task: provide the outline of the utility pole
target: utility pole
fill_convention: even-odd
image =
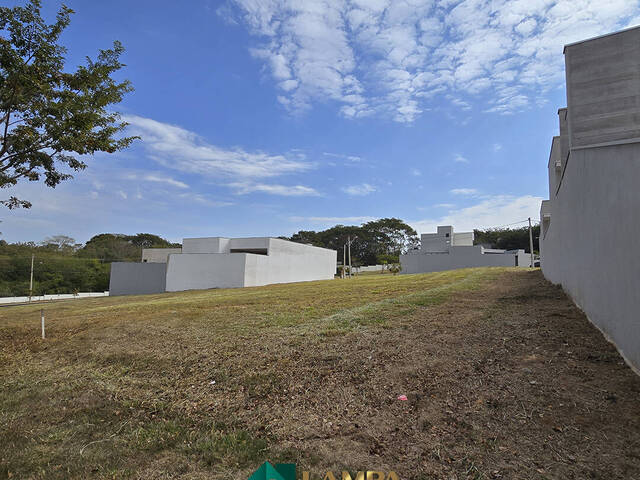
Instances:
[[[352,276],[351,256],[351,240],[349,235],[348,238],[348,253],[349,271],[349,278],[353,277]]]
[[[346,264],[346,250],[347,246],[345,243],[343,246],[343,260],[342,267],[341,278],[343,279],[345,278]]]
[[[34,254],[32,254],[31,263],[30,283],[29,297],[29,301],[30,303],[31,299],[33,291],[33,280],[34,260]]]
[[[529,238],[530,248],[531,264],[531,268],[534,268],[534,262],[533,243],[532,226],[531,222],[531,218],[529,216],[528,220],[529,224]]]

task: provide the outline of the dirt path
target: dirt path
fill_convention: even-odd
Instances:
[[[292,454],[301,465],[319,472],[367,467],[398,471],[402,478],[481,478],[640,479],[640,380],[624,363],[615,350],[558,289],[543,280],[540,272],[506,273],[495,284],[480,291],[461,294],[440,306],[423,308],[385,329],[361,331],[304,345],[282,345],[267,354],[276,360],[273,368],[263,365],[276,379],[254,396],[249,395],[235,413],[245,422],[274,435],[289,461]],[[406,393],[407,402],[396,399]]]

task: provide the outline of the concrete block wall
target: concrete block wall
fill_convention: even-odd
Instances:
[[[182,248],[150,248],[148,249],[142,249],[142,262],[147,263],[167,263],[169,254],[182,253]]]
[[[481,267],[512,267],[516,266],[516,253],[491,253],[483,254],[483,246],[475,246],[471,247],[467,246],[457,247],[454,246],[449,248],[449,253],[425,253],[401,255],[400,260],[402,267],[401,273],[405,274],[435,272],[464,268]],[[526,262],[527,267],[530,262]]]
[[[253,255],[248,258],[246,282],[246,286],[253,286],[300,281],[324,280],[333,279],[336,271],[337,251],[300,244],[273,238],[268,238],[268,256],[258,255]]]
[[[640,236],[640,143],[572,151],[558,196],[553,199],[549,222],[541,217],[541,265],[544,276],[552,282],[561,285],[574,301],[586,314],[617,346],[628,362],[640,370],[640,257],[637,240]]]
[[[110,285],[109,292],[110,296],[123,295],[146,294],[161,293],[165,291],[166,279],[166,271],[167,265],[164,263],[145,263],[123,262],[111,262]]]
[[[183,239],[182,253],[192,254],[203,253],[229,253],[229,247],[230,239],[222,237],[205,237],[201,238],[187,238]]]
[[[234,288],[247,286],[245,280],[245,270],[248,254],[223,255],[214,253],[184,253],[179,255],[171,255],[167,264],[166,285],[166,291],[180,291],[196,289],[225,288]]]
[[[594,39],[566,46],[564,50],[567,79],[568,130],[571,148],[581,147],[640,138],[640,28],[636,27],[631,29]]]
[[[640,237],[640,26],[632,29],[566,46],[565,55],[567,86],[567,108],[559,110],[561,138],[567,137],[562,144],[562,170],[559,178],[553,178],[549,169],[550,184],[557,182],[557,188],[550,188],[550,198],[541,205],[541,265],[544,276],[562,287],[587,316],[617,347],[623,356],[636,370],[640,372],[640,257],[636,240]]]
[[[420,250],[423,252],[446,252],[450,246],[473,246],[474,234],[473,232],[467,232],[455,233],[452,226],[437,226],[437,233],[425,234],[421,234],[421,245]]]

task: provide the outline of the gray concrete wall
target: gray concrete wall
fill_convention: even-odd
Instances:
[[[170,255],[167,267],[167,274],[166,291],[180,291],[196,289],[225,288],[245,287],[245,271],[246,259],[249,254],[213,254],[202,253],[198,254],[190,254]]]
[[[423,252],[446,252],[450,246],[473,246],[474,234],[473,232],[465,232],[455,233],[452,226],[437,226],[437,233],[423,234],[421,236],[421,241],[420,250]]]
[[[205,253],[229,253],[229,245],[230,239],[223,237],[204,237],[202,238],[183,238],[182,253],[192,254]]]
[[[247,265],[246,286],[254,286],[281,283],[333,279],[336,271],[337,253],[336,251],[268,237],[268,256],[254,255],[248,257]]]
[[[640,49],[640,28],[636,28],[574,44],[565,47],[565,60],[567,76],[567,101],[570,147],[574,148],[611,142],[622,141],[635,138],[640,139]]]
[[[638,251],[638,240],[640,236],[640,143],[572,151],[559,192],[545,208],[552,213],[548,224],[542,220],[541,243],[541,266],[545,277],[554,283],[561,284],[574,301],[586,314],[618,347],[627,360],[640,370],[640,255]]]
[[[165,291],[166,264],[162,263],[144,263],[122,262],[113,262],[111,265],[109,296],[161,293]]]
[[[550,181],[559,185],[550,191],[550,198],[541,205],[541,267],[546,278],[562,287],[595,325],[613,342],[631,365],[640,371],[640,298],[637,293],[640,282],[640,256],[636,240],[640,237],[640,27],[570,45],[565,48],[568,108],[559,111],[561,137],[567,136],[568,141],[562,143],[562,171],[559,177]]]
[[[453,239],[452,246],[473,246],[474,236],[474,232],[462,232],[458,233],[453,233]]]
[[[142,262],[151,263],[167,263],[169,254],[182,253],[182,248],[150,248],[148,249],[142,249]]]
[[[510,267],[514,267],[516,256],[514,253],[482,253],[483,247],[479,246],[470,247],[464,246],[462,247],[450,247],[449,253],[422,253],[401,255],[400,260],[403,274],[432,272],[475,267],[491,267],[495,266]],[[525,266],[529,266],[530,262],[526,262]]]

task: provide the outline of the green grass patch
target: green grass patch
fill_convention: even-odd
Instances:
[[[258,404],[280,397],[290,385],[286,373],[305,356],[316,355],[327,338],[367,329],[396,328],[417,310],[441,304],[461,292],[474,290],[493,281],[506,269],[471,269],[420,275],[365,275],[351,279],[238,289],[197,291],[144,296],[99,298],[0,309],[0,478],[127,478],[153,475],[140,472],[187,471],[210,472],[234,472],[260,464],[271,451],[276,457],[291,458],[294,452],[279,448],[261,420]],[[40,339],[40,308],[45,308],[47,340]],[[298,455],[310,462],[316,453],[303,451]]]

